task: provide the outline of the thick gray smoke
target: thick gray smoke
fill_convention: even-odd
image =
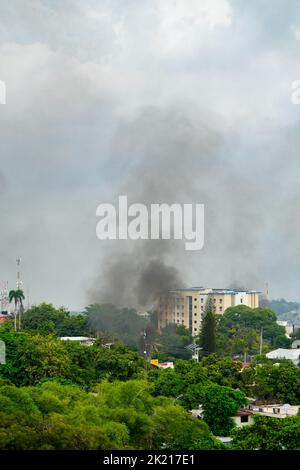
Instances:
[[[112,147],[111,157],[115,162],[115,171],[122,174],[114,198],[127,194],[129,203],[143,203],[147,205],[154,203],[205,203],[205,248],[198,252],[185,251],[183,242],[169,240],[106,241],[106,255],[101,263],[100,275],[89,296],[89,302],[110,302],[122,306],[144,308],[151,306],[160,291],[182,287],[191,281],[195,285],[211,284],[228,283],[244,272],[240,282],[247,282],[248,287],[255,287],[256,268],[247,255],[255,244],[258,235],[251,231],[251,227],[263,223],[261,213],[246,203],[255,193],[255,189],[243,182],[243,175],[226,146],[226,136],[221,123],[215,118],[205,113],[182,106],[166,109],[148,108],[141,111],[133,121],[121,127],[115,137]]]
[[[0,195],[5,192],[7,188],[7,184],[6,179],[2,172],[0,172]]]

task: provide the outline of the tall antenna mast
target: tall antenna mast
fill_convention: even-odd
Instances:
[[[1,300],[1,312],[7,312],[8,314],[9,309],[9,305],[8,286],[8,281],[2,281]]]
[[[21,279],[20,269],[21,261],[21,257],[18,256],[16,259],[17,269],[17,280],[16,284],[17,290],[22,290],[23,288],[23,283]],[[22,302],[22,300],[19,300],[20,304],[19,305],[18,311],[17,310],[16,315],[17,315],[18,312],[18,326],[19,330],[21,330],[21,319],[23,307]],[[16,316],[15,318],[16,321]]]
[[[21,259],[22,258],[18,257],[16,258],[17,268],[17,284],[16,282],[17,289],[22,289],[22,284],[24,283],[22,283],[20,271]]]
[[[269,284],[270,283],[266,282],[265,287],[265,296],[268,301],[269,299]]]

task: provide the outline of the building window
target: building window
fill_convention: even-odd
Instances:
[[[202,305],[201,307],[201,311],[205,310],[204,309]]]
[[[214,298],[213,300],[215,304],[216,300],[216,299]]]
[[[222,310],[222,306],[220,306],[219,309],[220,313]]]
[[[197,316],[197,313],[194,313],[194,316]]]
[[[194,305],[194,308],[197,309],[197,305]]]
[[[205,302],[204,301],[203,297],[202,299],[201,297],[201,303]]]
[[[222,298],[221,299],[220,297],[219,302],[222,303]]]
[[[198,321],[194,320],[194,323],[197,324],[197,322]]]
[[[243,299],[241,297],[240,302],[243,303]]]
[[[197,330],[197,328],[194,328],[195,333]]]
[[[189,324],[189,331],[192,332],[192,309],[193,305],[192,302],[192,298],[193,297],[189,296]]]
[[[240,419],[241,419],[241,423],[248,423],[249,419],[249,416],[245,415],[247,416],[241,416]]]
[[[197,301],[197,298],[194,298],[194,301]]]

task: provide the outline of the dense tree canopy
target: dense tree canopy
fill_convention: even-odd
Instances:
[[[216,383],[219,385],[232,387],[235,388],[243,388],[242,369],[242,361],[234,360],[229,357],[218,357],[215,353],[201,359],[201,366],[207,370],[207,376],[211,382]]]
[[[145,319],[137,314],[136,310],[125,308],[118,308],[110,304],[93,304],[86,307],[85,312],[87,319],[89,329],[94,336],[100,337],[104,334],[108,334],[125,344],[132,349],[139,350],[140,348],[140,341],[141,335],[147,323]]]
[[[18,388],[12,385],[0,386],[0,448],[8,450],[41,449],[72,449],[77,450],[106,449],[217,449],[222,446],[211,434],[206,424],[193,419],[183,408],[164,397],[153,397],[150,393],[150,384],[142,380],[133,380],[125,382],[103,382],[96,387],[93,393],[86,393],[76,386],[60,384],[56,382],[45,382],[34,387]]]
[[[254,425],[248,426],[233,430],[232,434],[233,440],[231,448],[234,450],[300,450],[300,418],[299,416],[280,419],[270,417],[258,416],[254,416]]]
[[[294,430],[297,437],[299,422],[296,418],[279,425],[272,422],[256,420],[255,425],[242,432],[234,431],[232,417],[246,402],[245,396],[296,404],[300,403],[300,369],[287,360],[275,364],[262,355],[247,365],[229,356],[246,352],[256,354],[262,327],[264,332],[264,349],[287,340],[272,311],[264,309],[249,309],[243,306],[228,309],[217,325],[218,352],[201,355],[201,362],[190,359],[191,354],[186,346],[195,340],[183,325],[169,325],[158,335],[153,324],[139,317],[135,311],[106,305],[90,306],[83,315],[73,316],[64,309],[57,309],[49,304],[41,304],[24,313],[23,331],[15,332],[13,322],[9,321],[0,326],[0,338],[6,344],[6,364],[0,364],[0,448],[8,449],[218,449],[223,446],[212,435],[228,435],[232,430],[234,438],[233,448],[249,449],[256,448],[296,448],[296,439],[286,437]],[[160,359],[174,361],[174,369],[155,369],[137,352],[139,348]],[[59,336],[91,334],[97,338],[93,345],[85,346],[75,341],[62,341]],[[190,410],[203,407],[204,420],[192,419]],[[118,340],[132,345],[133,350]]]
[[[41,334],[52,334],[58,336],[80,336],[88,334],[87,319],[86,315],[71,315],[66,309],[62,308],[57,309],[51,304],[43,303],[37,306],[34,306],[24,312],[22,319],[22,329],[26,331],[36,331]]]
[[[253,396],[259,399],[264,399],[268,400],[273,399],[286,403],[295,404],[300,404],[300,369],[290,361],[282,361],[279,363],[274,364],[270,361],[263,363],[254,363],[242,373],[242,378],[244,382],[244,387],[248,394],[248,396]]]
[[[282,347],[288,347],[291,341],[286,337],[284,328],[276,323],[276,314],[271,310],[260,307],[253,309],[244,305],[228,308],[218,322],[217,331],[217,349],[220,354],[225,355],[242,355],[245,353],[252,355],[259,354],[260,350],[260,342],[261,332],[263,335],[263,351],[267,351],[271,349]]]
[[[173,361],[177,359],[190,359],[192,354],[190,350],[187,349],[187,346],[193,342],[193,338],[191,334],[187,328],[183,325],[168,324],[162,331],[161,335],[157,336],[157,341],[159,345],[158,350],[154,357],[158,357],[162,361]]]
[[[146,364],[142,357],[137,353],[120,344],[113,345],[111,349],[98,345],[87,347],[73,341],[62,341],[51,335],[34,334],[27,332],[14,333],[10,324],[4,324],[0,329],[0,339],[6,342],[6,364],[2,365],[0,371],[0,377],[6,379],[19,386],[34,385],[48,378],[62,378],[88,387],[105,377],[112,379],[125,380],[137,376],[140,372],[145,370]]]
[[[203,404],[203,413],[204,419],[209,426],[213,434],[220,436],[228,436],[234,425],[232,418],[241,406],[246,404],[247,400],[245,396],[241,391],[235,390],[229,387],[220,386],[215,384],[206,387],[202,404]]]

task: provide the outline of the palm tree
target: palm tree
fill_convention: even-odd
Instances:
[[[15,301],[14,302],[15,306],[14,317],[14,326],[15,332],[17,329],[17,315],[19,312],[19,330],[21,326],[21,313],[23,310],[23,301],[25,297],[23,290],[19,289],[15,290],[10,290],[9,295],[9,302]]]

